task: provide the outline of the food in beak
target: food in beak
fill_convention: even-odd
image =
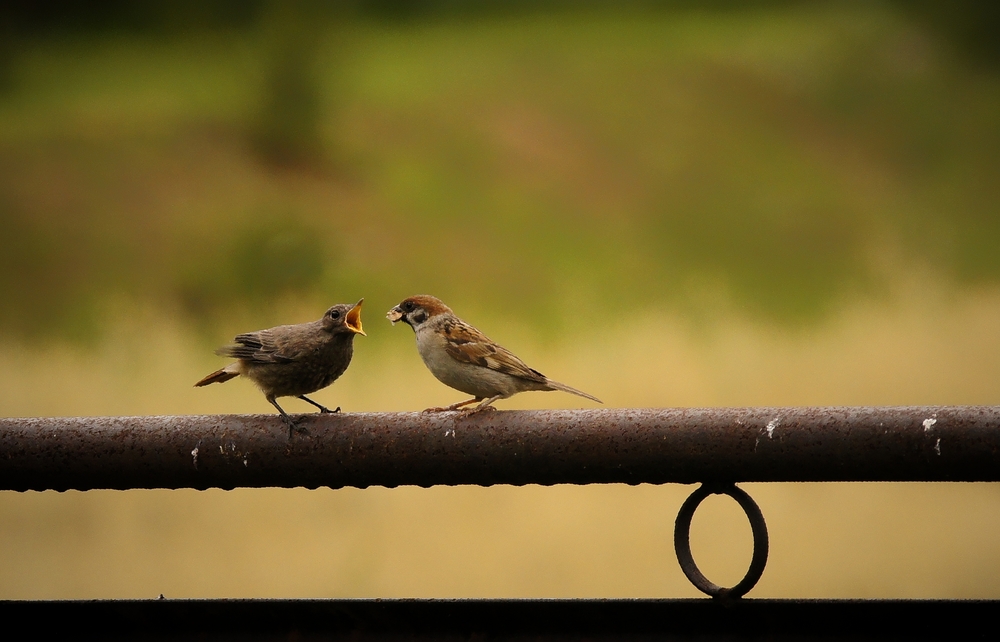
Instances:
[[[386,315],[387,319],[394,325],[398,321],[404,316],[398,307],[393,307]]]

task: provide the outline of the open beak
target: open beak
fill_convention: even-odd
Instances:
[[[363,336],[367,336],[362,327],[361,316],[361,309],[364,299],[362,298],[347,314],[345,320],[347,327],[354,332]]]
[[[393,325],[403,317],[402,312],[397,305],[389,311],[386,315],[387,318]]]

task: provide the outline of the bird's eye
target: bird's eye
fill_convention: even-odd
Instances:
[[[412,310],[414,306],[413,303],[408,301],[403,304],[403,308],[408,311]]]
[[[338,311],[333,311],[330,315],[332,319],[336,320],[340,318],[340,312]]]

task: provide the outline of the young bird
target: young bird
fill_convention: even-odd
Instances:
[[[361,321],[362,298],[356,305],[339,304],[332,307],[317,321],[293,325],[284,325],[260,331],[236,335],[234,344],[217,349],[215,354],[236,358],[237,361],[205,377],[196,383],[195,387],[224,382],[241,375],[250,379],[260,388],[268,402],[276,408],[289,428],[289,439],[296,424],[276,401],[276,397],[293,396],[316,406],[321,413],[340,412],[340,407],[333,411],[304,396],[331,385],[349,366],[353,353],[353,341],[356,334],[365,335]]]
[[[550,380],[541,373],[527,366],[523,361],[472,326],[459,319],[448,306],[434,296],[418,295],[406,299],[387,313],[387,318],[393,323],[403,321],[413,328],[419,353],[424,363],[434,376],[444,384],[475,397],[441,408],[428,408],[424,412],[449,411],[474,403],[481,402],[469,414],[479,412],[498,400],[507,398],[519,392],[534,390],[545,391],[561,390],[602,403],[599,399],[561,383]]]

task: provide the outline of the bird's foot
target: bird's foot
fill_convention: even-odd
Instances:
[[[470,416],[482,412],[494,411],[498,410],[494,406],[490,405],[481,405],[471,408],[467,408],[460,411],[464,416]]]
[[[501,394],[484,400],[476,406],[470,410],[464,411],[466,416],[467,416],[488,410],[496,410],[492,405],[494,402],[504,398]]]
[[[303,427],[300,427],[280,406],[273,397],[270,396],[266,399],[278,410],[283,422],[289,427],[289,440],[291,440],[294,431],[298,430],[299,431],[308,434],[308,430]],[[305,399],[311,403],[315,403],[310,400]]]
[[[460,409],[463,404],[454,404],[449,406],[443,407],[433,407],[425,409],[420,412],[425,413],[429,413],[450,412],[457,411],[461,413],[469,412],[467,408]]]
[[[291,440],[295,430],[308,432],[303,428],[298,425],[291,417],[286,414],[281,415],[283,421],[287,426],[289,430],[289,440]]]
[[[341,412],[341,408],[338,406],[335,410],[331,410],[323,406],[320,406],[320,410],[319,413],[322,414],[336,414]]]
[[[310,434],[307,427],[297,422],[287,415],[283,415],[283,422],[289,427],[289,440],[291,440],[294,432],[306,435]]]
[[[482,398],[474,398],[464,401],[455,403],[445,407],[433,407],[421,411],[425,413],[454,411],[470,404],[482,401]]]

